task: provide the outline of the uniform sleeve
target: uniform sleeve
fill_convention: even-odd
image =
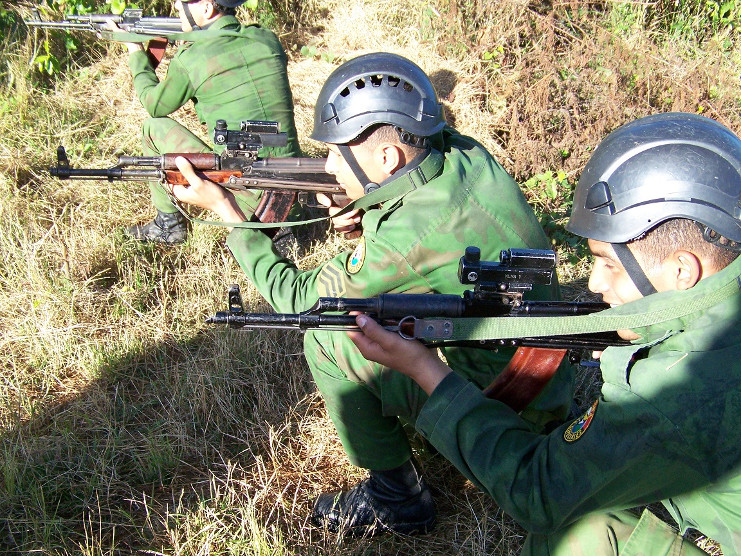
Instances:
[[[423,408],[416,425],[422,434],[465,475],[486,492],[510,515],[530,532],[548,534],[588,513],[601,509],[630,507],[656,501],[692,490],[708,482],[701,463],[693,456],[675,426],[636,395],[626,392],[610,392],[610,402],[603,395],[584,416],[559,428],[547,435],[533,433],[514,411],[500,402],[485,398],[479,389],[452,372],[435,390]]]
[[[259,231],[236,228],[228,237],[227,244],[241,267],[260,292],[277,312],[294,313],[309,309],[321,296],[338,297],[371,297],[404,287],[407,292],[417,284],[424,290],[424,279],[415,273],[403,256],[377,237],[363,238],[352,253],[342,253],[333,259],[310,271],[299,270],[292,262],[280,256],[274,248],[271,240]]]
[[[162,117],[170,114],[185,104],[194,96],[195,92],[183,65],[180,56],[176,55],[171,61],[165,79],[160,82],[145,52],[133,52],[129,58],[129,64],[133,79],[134,88],[145,110],[153,117]]]

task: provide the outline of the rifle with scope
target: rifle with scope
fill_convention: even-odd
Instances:
[[[526,317],[543,316],[556,317],[585,315],[608,309],[609,305],[599,302],[581,302],[524,300],[522,295],[536,285],[550,285],[554,279],[556,258],[553,250],[509,249],[501,251],[500,262],[481,261],[479,248],[468,247],[459,263],[459,279],[462,284],[473,284],[475,289],[465,291],[462,296],[443,294],[384,294],[368,299],[360,298],[321,297],[312,308],[298,314],[244,313],[239,286],[232,285],[228,294],[229,310],[217,313],[207,319],[206,323],[227,325],[233,328],[259,328],[347,330],[357,329],[354,316],[346,313],[353,311],[365,313],[385,327],[408,339],[418,339],[429,346],[460,346],[496,349],[505,346],[519,346],[579,350],[602,350],[609,346],[626,344],[614,333],[600,333],[530,338],[474,340],[450,340],[456,319],[474,317]]]
[[[228,309],[206,319],[206,323],[227,325],[233,328],[273,328],[302,330],[358,330],[354,316],[346,313],[353,311],[366,313],[388,330],[394,331],[408,339],[419,339],[429,347],[470,347],[494,350],[511,346],[519,347],[508,366],[484,392],[487,396],[504,402],[517,411],[522,410],[542,389],[554,373],[565,355],[574,363],[581,361],[583,351],[600,351],[610,346],[628,344],[614,332],[609,332],[509,339],[490,338],[483,340],[451,339],[460,319],[498,317],[560,317],[592,314],[609,308],[608,304],[597,302],[523,300],[523,295],[537,285],[550,286],[555,280],[556,256],[552,250],[514,249],[501,250],[500,262],[481,261],[478,247],[468,247],[459,262],[458,278],[461,283],[474,285],[474,290],[466,290],[462,296],[441,294],[383,294],[369,299],[355,298],[321,297],[311,309],[297,314],[245,313],[238,285],[231,286],[228,295]]]
[[[224,120],[218,120],[214,132],[214,145],[225,147],[221,154],[209,153],[169,153],[159,156],[120,156],[116,166],[101,169],[71,168],[64,146],[57,149],[57,165],[48,169],[49,174],[60,179],[104,180],[115,181],[147,180],[174,185],[188,185],[187,181],[175,164],[175,159],[180,156],[187,159],[201,178],[207,179],[236,192],[258,189],[265,190],[254,216],[262,222],[285,222],[295,200],[306,207],[321,207],[316,198],[316,193],[322,193],[332,198],[336,205],[343,206],[349,202],[344,190],[324,168],[326,159],[305,157],[261,158],[257,154],[262,147],[281,147],[287,144],[286,132],[281,132],[278,122],[258,121],[242,121],[239,130],[229,130]]]
[[[107,27],[107,21],[112,21],[117,24],[121,31],[151,36],[146,51],[154,67],[159,64],[167,46],[171,42],[165,36],[182,32],[182,24],[179,18],[175,17],[143,16],[143,9],[126,9],[120,14],[66,14],[63,21],[55,21],[43,20],[37,8],[32,8],[33,19],[25,20],[25,24],[29,27],[58,30],[92,32],[99,35],[111,30]]]

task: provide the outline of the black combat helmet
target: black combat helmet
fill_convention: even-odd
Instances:
[[[214,3],[227,8],[236,8],[242,4],[247,0],[213,0]],[[192,3],[199,1],[200,0],[186,0],[181,3],[185,4]]]
[[[711,240],[719,235],[733,242],[741,242],[741,139],[724,126],[711,119],[688,113],[664,113],[639,119],[615,130],[599,144],[583,171],[575,192],[572,214],[566,229],[577,235],[610,243],[625,243],[636,238],[662,222],[674,218],[685,218],[701,223],[705,228],[705,237]]]
[[[566,229],[577,235],[611,244],[616,255],[639,291],[645,296],[655,293],[656,289],[627,244],[664,221],[675,218],[689,219],[698,223],[706,240],[735,251],[741,250],[741,139],[719,123],[699,115],[684,113],[665,113],[639,119],[617,129],[601,142],[585,167],[575,191],[572,213]]]
[[[416,137],[429,137],[441,131],[445,125],[441,104],[437,100],[434,88],[428,77],[416,64],[401,56],[390,53],[371,53],[354,58],[337,68],[328,78],[321,90],[315,107],[314,126],[311,138],[330,144],[347,144],[371,126],[379,124],[390,124]]]

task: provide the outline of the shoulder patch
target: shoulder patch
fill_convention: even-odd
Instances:
[[[579,439],[584,433],[590,425],[596,411],[599,400],[595,400],[594,404],[587,410],[583,416],[571,423],[571,425],[564,431],[564,439],[568,442],[573,442]]]
[[[365,259],[366,251],[365,238],[362,237],[356,248],[348,258],[346,264],[346,269],[349,274],[357,274],[361,269]]]

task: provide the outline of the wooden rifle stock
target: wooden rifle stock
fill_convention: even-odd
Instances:
[[[166,51],[166,49],[169,43],[168,39],[161,37],[156,37],[148,41],[145,51],[150,63],[155,70],[158,67]]]
[[[556,372],[568,350],[562,349],[556,349],[525,347],[519,347],[501,374],[488,386],[483,391],[486,397],[497,400],[507,405],[517,412],[524,410],[540,393]]]

